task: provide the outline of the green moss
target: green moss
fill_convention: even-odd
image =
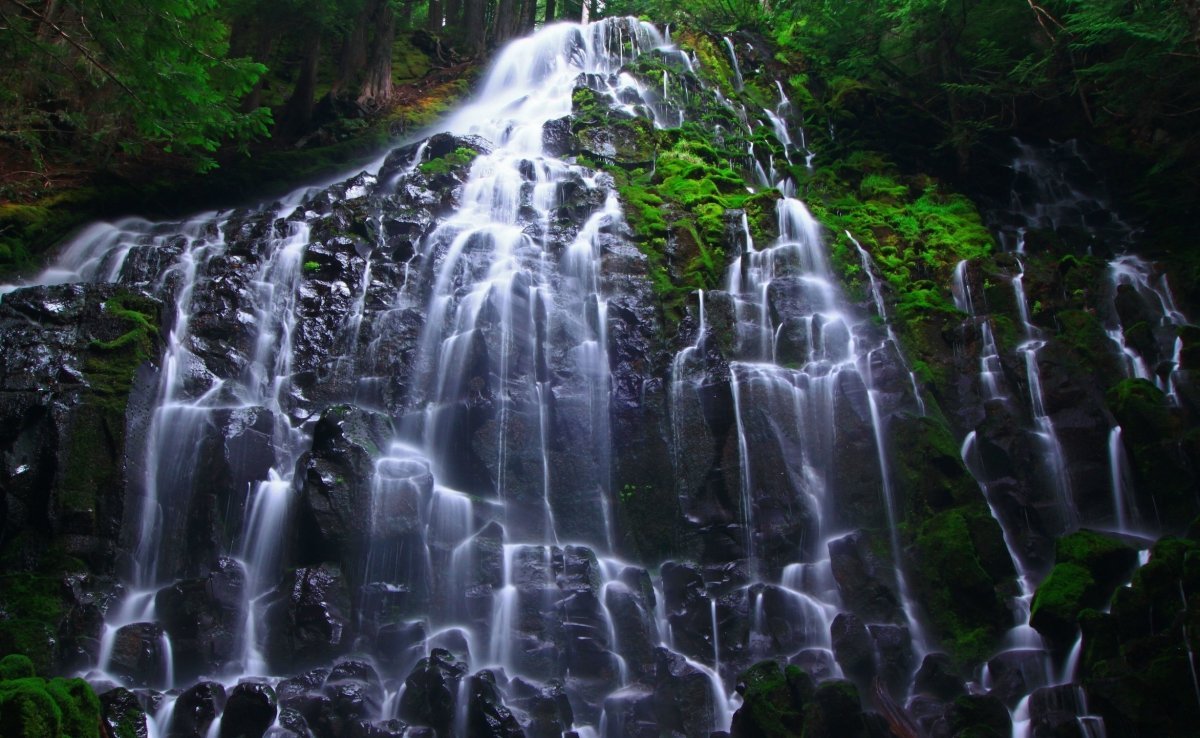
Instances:
[[[775,661],[764,661],[753,666],[739,676],[739,682],[746,686],[743,696],[743,705],[734,718],[734,730],[736,734],[760,736],[764,738],[783,738],[800,734],[803,729],[804,714],[803,709],[805,700],[811,697],[813,686],[809,677],[796,667],[789,665],[787,673]]]
[[[1089,530],[1080,530],[1057,539],[1055,544],[1056,562],[1077,564],[1086,568],[1095,580],[1112,588],[1124,583],[1133,572],[1137,564],[1137,551],[1121,540]]]
[[[1150,496],[1159,516],[1170,527],[1177,529],[1196,515],[1198,506],[1194,491],[1197,482],[1196,473],[1188,457],[1197,446],[1196,430],[1186,425],[1170,406],[1165,395],[1148,380],[1131,379],[1120,382],[1107,392],[1105,400],[1122,429],[1125,447],[1130,459],[1138,489]]]
[[[63,717],[61,709],[54,699],[46,690],[44,680],[29,678],[0,682],[0,734],[13,738],[58,738],[63,735]]]
[[[1094,313],[1081,309],[1058,310],[1054,317],[1059,327],[1058,339],[1066,343],[1083,363],[1085,368],[1104,377],[1118,377],[1120,373],[1112,348],[1112,344],[1099,320]]]
[[[82,680],[57,678],[46,680],[34,677],[0,681],[0,733],[7,737],[84,738],[98,738],[100,734],[100,702],[90,686]]]
[[[31,677],[35,676],[35,670],[32,662],[26,655],[13,653],[6,656],[0,660],[0,680],[7,680]]]
[[[994,650],[1007,625],[1005,616],[1007,611],[997,589],[1000,584],[989,570],[976,544],[971,512],[955,509],[937,514],[923,523],[916,536],[915,554],[917,588],[935,631],[949,654],[961,664],[974,664],[985,660]]]
[[[1075,622],[1079,612],[1085,608],[1084,602],[1090,599],[1089,594],[1096,588],[1096,582],[1086,567],[1075,563],[1068,562],[1057,564],[1038,588],[1033,599],[1031,609],[1031,617],[1036,620],[1041,615],[1051,614],[1062,621]]]
[[[64,474],[59,482],[56,503],[60,512],[70,517],[72,526],[81,531],[94,524],[99,499],[120,483],[125,431],[125,407],[138,368],[158,354],[158,303],[147,296],[123,290],[106,300],[102,308],[109,321],[100,325],[116,336],[110,339],[94,338],[89,345],[83,367],[87,388],[81,403],[73,416]]]
[[[20,572],[0,575],[0,652],[22,653],[40,674],[50,673],[54,662],[54,646],[57,628],[65,613],[62,595],[62,571],[80,571],[81,564],[64,562],[69,568],[59,569],[55,575],[48,572],[56,570],[57,561],[44,561],[41,567],[47,574]]]
[[[711,36],[688,29],[675,33],[673,39],[680,48],[685,50],[689,49],[694,52],[699,63],[699,74],[716,87],[728,98],[736,94],[734,74],[727,50],[723,45],[719,45]]]
[[[463,147],[459,147],[453,151],[448,153],[441,157],[433,159],[420,165],[418,170],[427,175],[444,175],[468,166],[480,153],[474,149]]]

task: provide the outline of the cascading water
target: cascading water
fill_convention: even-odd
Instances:
[[[911,488],[889,424],[923,428],[940,414],[901,352],[872,255],[849,234],[865,278],[861,305],[846,299],[821,231],[778,161],[754,162],[760,186],[779,190],[774,228],[756,245],[747,213],[725,213],[730,261],[723,285],[697,291],[679,339],[661,343],[644,257],[632,243],[613,178],[562,153],[578,90],[588,87],[617,118],[677,127],[696,105],[724,104],[729,135],[752,136],[746,108],[700,88],[689,60],[645,23],[625,19],[552,26],[500,53],[477,98],[446,123],[447,132],[398,150],[347,182],[302,190],[273,205],[163,224],[132,220],[81,232],[40,283],[117,282],[153,294],[170,308],[145,428],[132,450],[126,595],[109,610],[92,679],[170,691],[209,678],[229,692],[267,682],[286,709],[322,720],[356,694],[364,732],[401,720],[461,738],[488,724],[610,738],[653,731],[702,736],[731,729],[731,689],[742,670],[763,658],[798,665],[818,681],[846,676],[898,700],[911,696],[917,664],[935,646],[910,585]],[[629,512],[650,485],[630,483],[617,442],[631,407],[657,392],[661,441],[636,462],[658,466],[677,502],[680,534],[655,573],[618,557],[631,550]],[[1037,358],[1044,336],[1031,324],[1019,274],[1012,282],[1021,313],[1030,411],[1064,509],[1072,503],[1062,456],[1041,392]],[[978,312],[963,262],[956,270],[953,297],[980,335],[979,393],[985,402],[1023,405],[1004,373],[991,317]],[[994,507],[1020,578],[1006,652],[1036,652],[1030,687],[1056,679],[1029,620],[1033,574]],[[1124,256],[1112,266],[1113,290],[1162,304],[1162,336],[1183,319],[1146,265]],[[1125,336],[1126,316],[1116,304],[1110,335],[1129,359],[1128,370],[1174,394],[1179,375]],[[1114,510],[1122,530],[1137,521],[1119,426],[1108,437]],[[814,161],[781,84],[778,105],[764,114],[791,165],[793,149]],[[167,736],[192,710],[193,689],[163,697],[147,732]],[[993,502],[976,436],[969,434],[960,455]],[[849,631],[865,639],[870,674],[842,664]],[[631,62],[650,52],[675,65],[640,81]],[[219,714],[196,733],[218,737],[231,723]],[[855,575],[869,576],[871,603],[856,601]],[[612,156],[620,142],[598,136],[593,155]],[[724,163],[749,167],[739,148]],[[194,619],[217,624],[198,636]],[[741,87],[734,45],[725,39]]]

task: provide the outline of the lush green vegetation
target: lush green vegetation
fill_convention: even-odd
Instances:
[[[49,680],[35,676],[33,663],[25,655],[11,654],[0,660],[0,733],[7,736],[30,738],[98,738],[100,734],[100,701],[88,684],[81,679],[54,678]]]

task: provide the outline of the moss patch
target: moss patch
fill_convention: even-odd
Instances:
[[[80,679],[55,678],[48,680],[34,677],[0,680],[0,734],[14,738],[98,738],[100,734],[100,704],[98,698],[87,683]]]

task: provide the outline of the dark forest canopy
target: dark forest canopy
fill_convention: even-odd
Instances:
[[[544,22],[627,13],[722,34],[745,33],[774,45],[776,59],[813,98],[805,108],[837,124],[839,104],[854,96],[875,95],[883,127],[917,119],[936,133],[935,145],[967,165],[971,147],[987,133],[1026,130],[1049,136],[1083,136],[1152,157],[1160,170],[1194,159],[1200,127],[1200,0],[876,0],[868,3],[833,0],[696,0],[686,3],[651,0],[616,0],[587,6],[568,0],[0,0],[0,169],[8,181],[47,168],[103,168],[116,159],[166,153],[208,168],[217,148],[270,138],[296,140],[312,129],[323,98],[334,116],[370,118],[396,105],[396,81],[440,67],[453,70]],[[424,63],[402,68],[415,48]],[[0,197],[12,197],[6,183],[0,181]]]

